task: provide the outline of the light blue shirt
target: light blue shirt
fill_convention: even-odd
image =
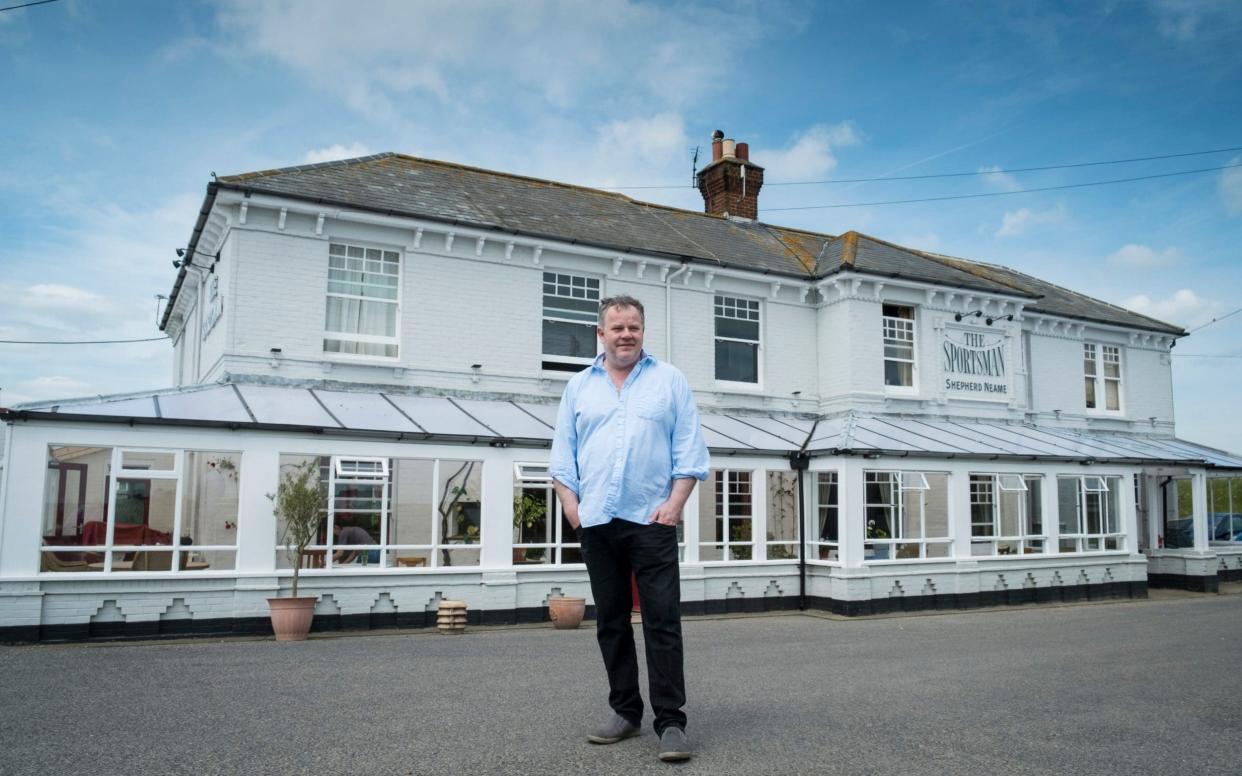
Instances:
[[[698,412],[686,378],[678,369],[644,353],[618,392],[603,365],[602,354],[591,367],[571,377],[563,395],[554,434],[549,470],[552,477],[579,495],[581,524],[586,527],[604,524],[616,518],[643,524],[670,495],[673,478],[707,479],[710,457],[703,438]]]

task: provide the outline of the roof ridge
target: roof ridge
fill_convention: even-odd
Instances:
[[[1099,298],[1087,295],[1005,265],[995,264],[941,254],[935,254],[928,252],[923,252],[931,259],[939,261],[944,260],[961,262],[1000,269],[1046,285],[1073,296],[1084,299],[1133,315],[1143,318],[1156,324],[1171,328],[1176,328],[1189,335],[1183,327],[1144,314]],[[998,282],[1017,288],[1013,284],[998,280]],[[1044,294],[1039,296],[1044,299]]]
[[[311,170],[352,165],[362,162],[367,162],[397,156],[396,152],[382,152],[374,154],[350,158],[267,169],[230,175],[218,176],[217,181],[228,183],[270,177],[283,174],[303,172]]]

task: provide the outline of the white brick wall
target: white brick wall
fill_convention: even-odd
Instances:
[[[317,379],[558,396],[565,376],[541,373],[541,279],[545,269],[599,276],[605,296],[626,292],[641,299],[647,308],[649,349],[658,356],[665,356],[665,288],[660,279],[661,259],[650,258],[642,278],[638,278],[639,255],[613,256],[574,246],[543,245],[536,264],[535,246],[523,242],[506,251],[507,235],[487,235],[481,247],[475,233],[456,235],[450,250],[445,234],[430,224],[420,238],[412,228],[327,219],[321,236],[314,234],[315,218],[290,212],[281,232],[275,211],[252,205],[245,226],[233,226],[219,271],[226,280],[225,319],[204,345],[203,362],[208,367],[222,351],[225,360],[201,381],[215,380],[225,373],[252,373],[290,379]],[[785,284],[774,300],[770,278],[713,275],[709,287],[704,266],[694,266],[688,283],[683,276],[672,281],[673,362],[685,372],[705,406],[952,413],[975,417],[1025,419],[1027,392],[1022,377],[1022,346],[1016,323],[982,331],[1013,330],[1008,351],[1012,402],[943,400],[939,326],[952,326],[952,313],[924,305],[925,291],[868,281],[847,291],[827,289],[827,303],[804,302],[800,287]],[[324,359],[322,339],[329,239],[393,248],[402,252],[401,353],[398,363]],[[1124,429],[1116,418],[1086,417],[1081,388],[1081,337],[1123,344],[1126,418],[1136,422],[1172,423],[1172,401],[1167,353],[1128,345],[1123,333],[1088,329],[1077,337],[1037,335],[1031,337],[1033,405],[1030,409],[1041,422],[1060,409],[1062,420]],[[716,292],[761,299],[763,338],[763,388],[752,391],[722,386],[715,381],[713,300]],[[894,398],[884,387],[880,299],[914,305],[918,311],[919,391],[916,397]],[[282,348],[278,366],[272,367],[269,350]],[[483,364],[477,383],[469,367]],[[802,391],[800,404],[792,400],[793,391]]]

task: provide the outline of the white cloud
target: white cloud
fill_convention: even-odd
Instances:
[[[729,82],[718,63],[744,60],[743,54],[772,23],[780,23],[780,13],[744,4],[724,10],[710,4],[662,6],[627,0],[600,0],[587,4],[558,0],[506,4],[433,1],[375,0],[361,14],[352,4],[320,0],[279,0],[258,4],[244,0],[222,0],[218,20],[225,39],[244,57],[252,53],[275,60],[320,87],[337,92],[352,109],[385,118],[403,114],[429,97],[456,111],[464,104],[493,104],[498,99],[531,101],[532,96],[558,108],[571,109],[589,97],[604,95],[627,110],[678,107],[728,88]]]
[[[782,181],[807,180],[822,176],[832,171],[837,165],[834,148],[856,145],[860,140],[851,122],[842,122],[834,125],[821,124],[815,125],[796,135],[787,147],[774,149],[766,148],[751,151],[750,158],[765,168],[765,180]]]
[[[1035,226],[1060,223],[1065,220],[1066,214],[1063,204],[1059,204],[1054,208],[1043,211],[1035,211],[1028,208],[1022,208],[1016,211],[1005,212],[1001,225],[995,233],[995,237],[1011,237],[1023,234]]]
[[[1216,20],[1233,11],[1237,5],[1231,0],[1151,0],[1158,20],[1158,29],[1163,36],[1181,43],[1186,43],[1195,39],[1202,30],[1210,29]]]
[[[1154,299],[1144,294],[1129,297],[1123,301],[1122,306],[1151,317],[1187,328],[1193,328],[1210,321],[1220,308],[1220,303],[1205,300],[1189,289],[1179,289],[1166,299]]]
[[[87,382],[59,375],[52,375],[16,382],[17,391],[31,400],[37,401],[47,399],[70,398],[85,396],[92,394],[92,385]]]
[[[372,153],[363,143],[355,142],[347,146],[336,144],[324,148],[309,150],[304,156],[304,163],[311,164],[367,156]]]
[[[1225,206],[1229,212],[1242,215],[1242,166],[1237,166],[1231,169],[1223,170],[1219,181],[1219,190]],[[1229,165],[1242,165],[1242,156],[1230,160]]]
[[[1017,191],[1022,188],[1016,179],[1008,173],[1002,172],[1000,166],[979,167],[979,173],[985,173],[983,180],[990,185],[1002,191]]]
[[[597,150],[603,155],[643,161],[665,161],[670,154],[683,155],[689,143],[682,118],[678,113],[666,112],[654,116],[612,121],[600,128],[598,132]]]
[[[941,238],[937,233],[931,232],[901,236],[894,240],[897,244],[917,250],[928,251],[938,251],[941,246]]]
[[[19,305],[28,309],[73,313],[108,313],[115,309],[114,305],[100,295],[87,290],[60,284],[37,284],[27,288],[17,301]]]
[[[1137,269],[1149,269],[1176,265],[1184,261],[1184,257],[1176,247],[1169,247],[1162,251],[1158,251],[1146,245],[1136,244],[1127,244],[1113,254],[1108,257],[1109,263],[1118,266]]]

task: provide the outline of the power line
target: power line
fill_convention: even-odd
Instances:
[[[1242,163],[1214,167],[1101,181],[1022,189],[1011,191],[991,192],[896,200],[771,208],[764,208],[762,212],[794,211],[920,203],[982,198],[1082,188],[1157,179],[1210,172],[1241,167]]]
[[[0,340],[0,344],[50,345],[77,345],[100,344],[112,344],[145,342],[160,341],[167,340],[167,337],[154,337],[156,338],[134,339],[106,340],[76,341],[34,341],[12,340]]]
[[[1223,359],[1242,359],[1242,355],[1218,354],[1172,354],[1176,357],[1185,358],[1200,358]]]
[[[976,177],[980,176],[1083,168],[1087,167],[1122,164],[1225,153],[1242,150],[1242,146],[1217,149],[1122,159],[1002,169],[901,176],[885,176],[799,181],[764,181],[764,187],[818,185],[873,182],[919,180],[960,177]],[[591,187],[606,190],[631,190],[676,189],[685,188],[685,185],[640,185],[636,186],[603,186]]]
[[[1230,317],[1237,314],[1242,311],[1242,308],[1238,308],[1227,314],[1214,318],[1210,321],[1200,326],[1190,330],[1188,333],[1193,333]]]
[[[0,12],[15,10],[28,7],[46,4],[54,2],[58,2],[58,0],[33,0],[35,1],[0,8]]]

